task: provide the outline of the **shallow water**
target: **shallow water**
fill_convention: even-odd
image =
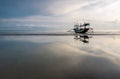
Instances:
[[[120,44],[120,40],[119,36],[95,36],[85,40],[88,42],[84,42],[84,38],[78,39],[77,39],[73,36],[0,36],[0,79],[120,79],[120,48],[119,50]]]

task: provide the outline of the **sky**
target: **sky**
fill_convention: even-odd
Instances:
[[[0,26],[4,27],[5,26],[13,25],[17,27],[18,26],[38,27],[42,26],[43,27],[59,27],[59,28],[67,26],[72,27],[74,23],[74,22],[79,21],[102,21],[114,23],[118,23],[120,20],[120,8],[119,10],[120,4],[120,0],[0,0]]]

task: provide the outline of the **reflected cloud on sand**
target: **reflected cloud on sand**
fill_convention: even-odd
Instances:
[[[6,79],[10,78],[13,79],[17,79],[21,78],[22,79],[55,79],[120,79],[119,72],[120,74],[120,56],[119,51],[120,44],[119,39],[115,40],[113,38],[109,37],[95,37],[93,38],[89,36],[64,36],[58,37],[54,36],[42,37],[37,36],[19,37],[16,36],[12,37],[6,37],[2,39],[0,39],[0,59],[1,57],[0,74],[3,76],[0,76],[1,79]],[[75,43],[75,40],[78,41],[83,42],[88,44]]]

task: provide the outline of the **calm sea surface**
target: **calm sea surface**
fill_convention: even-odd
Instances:
[[[80,39],[73,36],[0,36],[0,79],[120,79],[120,37],[118,36],[90,36],[90,38],[86,37],[81,37]]]

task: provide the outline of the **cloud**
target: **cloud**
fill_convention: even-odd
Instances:
[[[94,15],[98,15],[101,9],[103,9],[103,12],[101,12],[101,16],[103,14],[104,10],[104,8],[108,7],[107,9],[109,9],[109,4],[110,5],[115,4],[113,3],[117,3],[118,0],[114,1],[115,0],[105,0],[107,1],[101,0],[64,0],[66,1],[62,0],[39,0],[41,1],[37,0],[24,1],[22,0],[23,1],[18,1],[12,0],[11,2],[9,1],[3,0],[5,1],[1,0],[0,3],[1,6],[0,11],[0,17],[5,18],[9,17],[12,18],[20,17],[35,16],[68,16],[70,17],[71,15],[75,17],[86,16],[88,17],[91,16],[93,17]],[[113,7],[116,6],[118,7],[118,3],[117,5],[113,5]],[[97,17],[99,16],[95,16]]]
[[[0,20],[1,26],[7,24],[7,25],[11,24],[18,25],[32,25],[41,26],[39,25],[51,27],[52,26],[56,27],[59,26],[59,27],[62,26],[62,27],[67,26],[72,27],[72,26],[76,20],[80,20],[84,21],[88,20],[89,21],[96,21],[94,20],[103,21],[114,21],[119,20],[120,15],[118,14],[120,13],[119,6],[120,2],[119,0],[113,1],[115,0],[105,0],[107,1],[101,0],[64,0],[66,1],[62,0],[30,0],[22,1],[24,0],[18,1],[14,0],[10,1],[5,0],[1,0],[0,3]],[[97,27],[100,27],[104,25],[99,25],[96,23],[92,23],[97,25]]]
[[[120,3],[119,4],[119,0],[113,1],[115,0],[105,0],[107,1],[101,0],[66,0],[68,1],[60,0],[53,0],[47,1],[49,0],[41,1],[37,0],[33,1],[35,0],[26,1],[28,0],[24,1],[18,1],[18,2],[14,0],[10,1],[5,1],[1,0],[0,2],[1,6],[0,11],[1,14],[0,15],[1,18],[6,18],[11,17],[9,18],[23,17],[40,16],[49,16],[47,17],[51,16],[51,17],[55,16],[64,17],[62,16],[66,17],[66,16],[74,18],[79,17],[87,19],[102,19],[103,17],[108,20],[110,19],[114,19],[118,17],[119,16],[119,12],[120,12],[118,8]],[[114,9],[114,14],[113,12],[112,14],[111,7],[113,11]],[[114,16],[112,17],[109,16]],[[118,15],[115,15],[116,14]],[[106,16],[103,16],[104,15]]]
[[[49,5],[47,5],[49,2],[45,0],[46,1],[42,0],[24,0],[26,1],[23,0],[19,1],[13,0],[9,1],[5,0],[1,0],[0,3],[0,14],[1,12],[0,17],[3,18],[16,18],[30,16],[37,15],[41,14],[39,15],[48,15],[48,13],[47,13],[45,8]]]
[[[64,18],[66,17],[62,17],[48,16],[31,16],[31,17],[17,18],[4,19],[0,19],[0,24],[1,22],[0,27],[4,27],[3,26],[5,27],[7,24],[7,26],[11,26],[12,23],[12,26],[23,27],[27,25],[27,26],[32,27],[48,27],[61,28],[62,29],[63,27],[63,30],[65,26],[65,28],[68,27],[72,27],[74,21],[68,17]]]
[[[83,2],[85,1],[72,0],[68,1],[70,0],[62,1],[58,1],[60,0],[56,1],[55,1],[50,5],[53,5],[47,8],[50,13],[55,15],[59,15],[64,14],[62,15],[67,14],[68,14],[73,11],[78,9],[87,3]]]

